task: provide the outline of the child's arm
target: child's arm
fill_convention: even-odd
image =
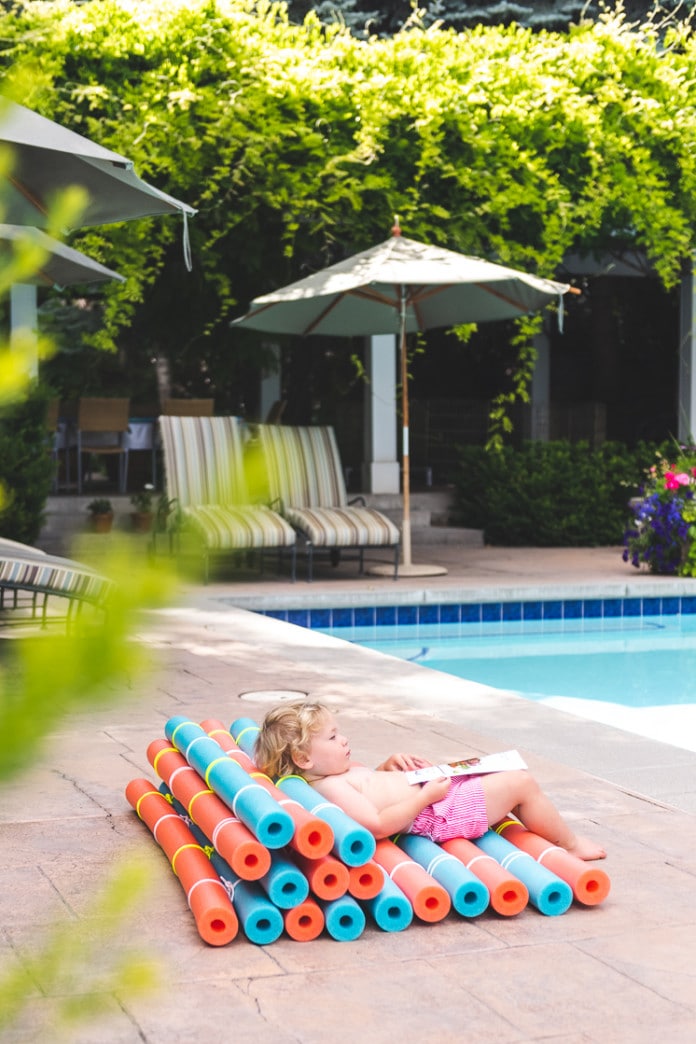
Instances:
[[[428,782],[421,787],[413,786],[402,799],[380,810],[363,794],[357,790],[342,776],[332,776],[323,779],[314,785],[322,795],[337,805],[348,815],[367,829],[378,839],[391,836],[408,828],[422,809],[445,796],[450,784],[449,778],[439,779]]]
[[[417,755],[402,753],[394,753],[382,763],[376,767],[376,771],[408,771],[431,766],[431,762]]]

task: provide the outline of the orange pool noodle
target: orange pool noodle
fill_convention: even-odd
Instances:
[[[259,880],[269,871],[271,864],[270,852],[230,810],[228,806],[206,786],[205,781],[177,750],[165,739],[152,741],[147,749],[148,759],[159,776],[168,786],[175,798],[184,806],[191,818],[211,842],[216,850],[239,877],[245,880]]]
[[[208,944],[218,946],[225,945],[234,939],[238,931],[238,919],[226,890],[207,857],[182,819],[174,811],[159,791],[146,778],[131,780],[126,789],[126,798],[151,831],[155,839],[165,853],[185,893],[200,936]]]
[[[311,890],[318,898],[329,901],[342,897],[348,890],[350,877],[348,867],[341,861],[331,855],[325,855],[315,859],[307,858],[298,852],[293,856],[294,860],[307,879]]]
[[[382,889],[384,881],[384,871],[373,859],[361,866],[348,868],[349,876],[348,892],[354,898],[360,900],[367,900],[375,898]]]
[[[529,897],[528,891],[524,883],[504,869],[493,857],[486,854],[469,840],[461,838],[441,842],[442,849],[456,857],[488,887],[490,895],[490,904],[493,910],[504,916],[512,916],[518,914],[526,907]]]
[[[451,899],[446,890],[428,874],[425,869],[409,857],[391,841],[387,839],[377,840],[374,861],[383,869],[406,896],[411,904],[415,915],[424,921],[432,923],[443,919],[451,910]]]
[[[605,871],[589,864],[585,861],[529,831],[517,820],[504,820],[493,828],[498,833],[569,884],[577,901],[585,905],[598,905],[606,898],[610,890],[610,879]]]
[[[221,722],[215,719],[207,719],[199,724],[210,736],[216,740],[227,754],[235,760],[282,805],[293,820],[295,827],[294,835],[289,842],[289,846],[301,854],[310,858],[318,858],[329,853],[334,845],[333,832],[329,824],[313,815],[277,788],[267,775],[259,772],[251,758],[237,744],[230,733]]]
[[[324,929],[325,920],[324,913],[314,899],[310,897],[292,909],[281,911],[283,915],[285,931],[293,940],[302,942],[315,940]]]

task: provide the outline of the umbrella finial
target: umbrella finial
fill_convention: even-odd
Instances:
[[[398,215],[394,215],[394,224],[391,230],[393,236],[401,236],[401,230]]]

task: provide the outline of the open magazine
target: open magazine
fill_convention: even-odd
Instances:
[[[409,783],[415,784],[442,777],[446,777],[466,775],[479,775],[502,771],[524,769],[528,767],[517,750],[512,750],[480,757],[475,756],[460,760],[408,771],[405,774]]]

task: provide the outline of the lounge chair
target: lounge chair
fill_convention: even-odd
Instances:
[[[49,598],[60,598],[68,601],[66,620],[68,630],[86,603],[106,612],[108,597],[113,588],[113,582],[82,563],[58,556],[49,555],[37,548],[0,537],[0,610],[28,610],[32,621],[40,616],[43,627],[47,623]]]
[[[204,576],[208,580],[210,555],[242,551],[258,551],[263,565],[263,552],[272,550],[280,555],[285,549],[290,553],[292,579],[295,579],[296,535],[291,525],[276,512],[261,504],[251,504],[244,472],[242,421],[236,417],[180,416],[162,415],[159,420],[164,460],[166,498],[175,502],[183,525],[196,535],[204,561]]]
[[[333,428],[316,426],[305,427],[262,424],[255,429],[264,468],[267,474],[270,501],[304,537],[308,560],[308,580],[312,580],[313,556],[315,549],[327,549],[335,562],[343,549],[357,549],[361,574],[364,567],[364,549],[382,547],[391,549],[394,557],[394,579],[398,574],[400,535],[398,527],[380,511],[365,506],[361,497],[348,502],[340,457]]]

